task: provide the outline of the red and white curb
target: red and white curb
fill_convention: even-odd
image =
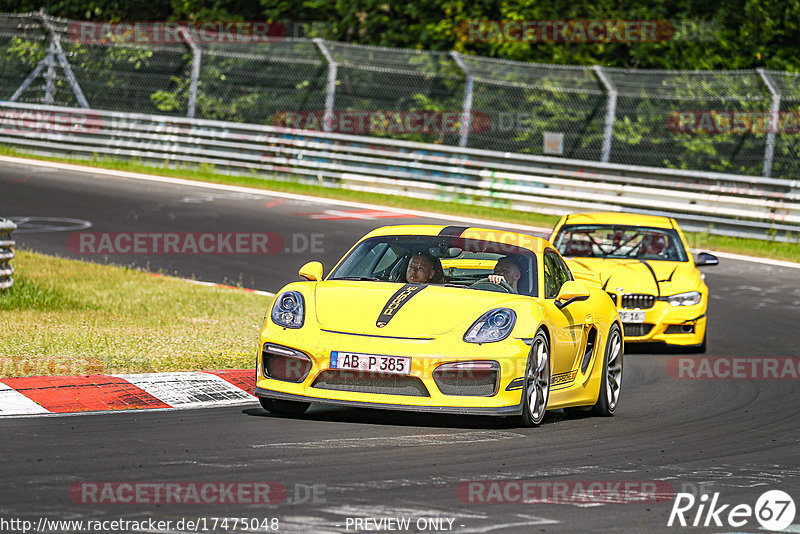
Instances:
[[[37,376],[0,379],[0,416],[58,414],[89,412],[151,409],[182,409],[243,404],[255,402],[257,398],[252,394],[255,384],[255,369],[250,369],[211,371],[105,375],[65,376]]]

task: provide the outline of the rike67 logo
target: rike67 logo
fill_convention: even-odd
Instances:
[[[740,528],[748,524],[754,518],[763,529],[774,531],[782,531],[791,525],[794,520],[796,511],[795,504],[791,496],[781,490],[770,490],[760,496],[753,507],[748,504],[742,504],[732,505],[719,503],[720,493],[716,491],[710,498],[708,494],[702,494],[698,499],[692,493],[677,493],[668,521],[667,526],[679,525],[683,527],[722,527],[726,524],[731,527]]]

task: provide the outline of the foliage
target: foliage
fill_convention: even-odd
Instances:
[[[46,0],[35,5],[24,0],[0,9],[22,11],[42,7],[53,15],[95,20],[250,21],[268,20],[282,23],[290,34],[300,31],[336,42],[398,47],[388,50],[329,44],[339,65],[335,94],[336,111],[398,112],[408,110],[459,112],[464,100],[465,76],[445,51],[459,51],[476,71],[472,117],[488,116],[496,127],[509,117],[511,128],[470,132],[468,147],[542,155],[544,132],[564,132],[564,157],[593,160],[600,158],[608,100],[604,86],[590,69],[562,69],[539,65],[603,66],[638,70],[635,75],[612,72],[608,76],[621,82],[611,150],[611,162],[760,175],[768,136],[763,132],[708,135],[668,131],[669,114],[682,110],[731,110],[767,112],[771,97],[755,71],[697,76],[693,69],[755,69],[800,71],[800,0],[724,0],[711,4],[698,0],[650,2],[647,6],[600,0],[590,4],[558,0],[549,3],[447,0],[420,2],[289,0],[158,0],[145,4],[130,0]],[[195,117],[276,125],[287,112],[321,114],[327,93],[327,62],[313,43],[287,40],[275,43],[202,45]],[[193,56],[187,44],[153,45],[108,42],[99,46],[63,41],[75,74],[93,108],[186,116]],[[497,39],[469,40],[465,28],[470,21],[508,21],[529,21],[666,21],[673,32],[659,42],[539,42]],[[43,54],[45,41],[15,37],[0,43],[0,63],[6,79],[0,79],[0,99],[8,99]],[[773,176],[796,178],[800,173],[798,133],[777,135]],[[386,123],[370,135],[452,145],[459,143],[458,131],[401,132]],[[75,105],[63,77],[57,80],[58,104]],[[784,94],[782,112],[800,110],[800,92]],[[41,84],[34,84],[20,101],[41,101]],[[800,77],[785,80],[784,87],[797,88]],[[683,73],[664,73],[645,69],[681,69]],[[496,60],[520,61],[511,67]]]

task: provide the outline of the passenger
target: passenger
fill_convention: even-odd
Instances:
[[[504,281],[513,289],[514,293],[518,293],[518,282],[521,277],[521,269],[513,258],[509,256],[499,258],[494,268],[494,274],[488,276],[489,281],[496,284],[499,284]]]
[[[408,283],[444,283],[444,275],[440,260],[423,251],[415,253],[410,260],[406,272],[406,279]]]

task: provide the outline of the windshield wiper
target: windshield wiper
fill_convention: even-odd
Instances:
[[[382,282],[387,280],[374,277],[356,276],[346,276],[342,277],[336,277],[331,280],[347,280],[368,281],[378,281]]]

